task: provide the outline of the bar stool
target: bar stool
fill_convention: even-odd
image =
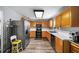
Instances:
[[[16,35],[14,35],[10,37],[11,42],[12,46],[12,53],[17,53],[23,50],[22,45],[22,40],[17,40],[17,39]]]

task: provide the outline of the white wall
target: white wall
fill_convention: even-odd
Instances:
[[[20,20],[20,19],[22,15],[11,9],[7,7],[3,7],[4,13],[4,17],[5,21],[9,20],[11,18],[13,20]]]
[[[0,46],[1,52],[3,52],[3,20],[4,22],[3,17],[3,11],[1,6],[0,9],[0,40],[1,38],[0,43],[1,43]]]
[[[6,26],[10,18],[13,20],[20,20],[22,16],[22,15],[13,10],[8,7],[2,7],[4,19],[4,34],[5,36],[4,37],[6,36],[5,32],[6,34]],[[6,38],[4,38],[4,39],[5,39]]]
[[[1,36],[1,31],[3,19],[3,14],[2,7],[0,7],[0,34]]]
[[[3,15],[2,11],[0,9],[0,36],[1,34],[1,29],[2,27]]]
[[[29,28],[30,26],[30,22],[26,20],[25,19],[24,24],[25,30]]]

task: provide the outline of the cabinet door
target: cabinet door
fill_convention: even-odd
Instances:
[[[49,42],[51,41],[51,35],[48,31],[47,33],[47,37]]]
[[[42,36],[43,38],[47,37],[47,32],[46,31],[42,31]]]
[[[30,28],[35,28],[36,26],[36,22],[32,21],[30,21]]]
[[[65,10],[62,14],[62,28],[69,27],[71,26],[71,18],[70,13],[70,9]]]
[[[58,15],[56,18],[56,26],[57,28],[61,26],[61,15]]]
[[[42,23],[42,27],[44,28],[48,28],[48,23],[49,22],[45,21],[43,22]]]
[[[35,38],[36,36],[36,32],[35,31],[31,31],[30,34],[30,38]]]
[[[56,37],[55,42],[55,49],[57,53],[62,53],[63,51],[63,41],[60,39]]]

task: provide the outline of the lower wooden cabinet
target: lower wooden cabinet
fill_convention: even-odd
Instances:
[[[63,51],[63,41],[60,39],[56,37],[55,42],[55,49],[57,53],[62,53]]]
[[[47,38],[49,42],[50,40],[51,42],[51,34],[50,33],[46,31],[42,31],[42,38]],[[36,31],[30,31],[30,38],[35,38],[36,36]]]
[[[42,37],[45,38],[47,37],[47,31],[42,31]]]
[[[42,36],[43,38],[47,38],[49,42],[50,40],[51,42],[51,34],[50,33],[46,31],[42,31]]]
[[[51,42],[51,35],[48,31],[47,34],[47,36],[46,36],[49,42]]]
[[[67,40],[63,40],[57,37],[56,36],[55,43],[55,49],[57,53],[69,53],[70,51],[70,42]]]
[[[31,31],[30,34],[30,38],[35,38],[36,36],[36,31]]]
[[[71,42],[71,53],[79,53],[79,45],[75,43]]]

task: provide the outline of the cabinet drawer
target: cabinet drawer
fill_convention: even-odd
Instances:
[[[79,46],[74,45],[76,44],[71,44],[71,52],[75,53],[79,53]]]

